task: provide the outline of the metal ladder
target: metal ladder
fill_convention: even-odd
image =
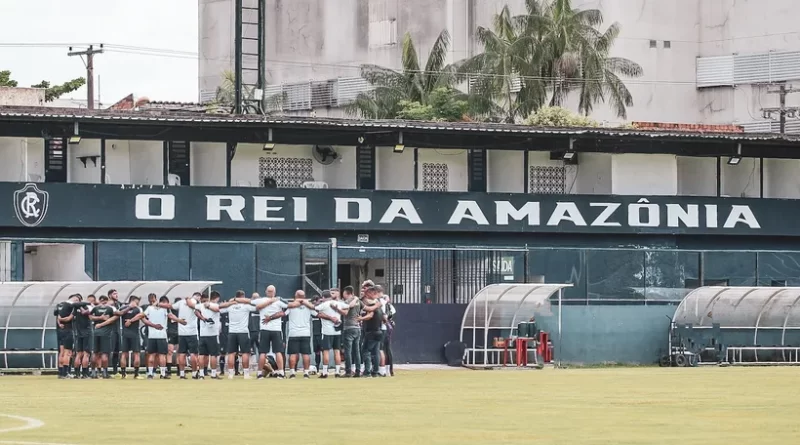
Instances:
[[[266,80],[265,39],[266,13],[266,0],[235,0],[235,106],[234,110],[236,114],[262,113],[265,94]]]

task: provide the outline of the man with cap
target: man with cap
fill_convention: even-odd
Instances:
[[[140,299],[136,296],[131,296],[127,306],[123,306],[119,311],[123,326],[122,328],[120,365],[123,379],[127,377],[128,356],[132,353],[132,363],[134,370],[134,379],[139,379],[141,344],[139,326],[139,322],[144,316],[139,304]]]
[[[265,294],[265,298],[253,299],[251,303],[259,313],[260,320],[259,343],[258,378],[261,379],[265,377],[265,371],[267,368],[267,355],[270,351],[274,354],[277,369],[273,370],[273,375],[280,379],[284,378],[285,367],[284,362],[284,357],[285,347],[282,329],[282,319],[288,306],[280,298],[276,296],[276,287],[271,285],[266,288]]]
[[[96,363],[97,368],[102,369],[102,376],[105,380],[109,378],[109,355],[112,350],[112,335],[116,334],[116,326],[117,318],[114,314],[115,311],[113,307],[109,305],[109,298],[102,294],[99,298],[99,306],[94,307],[90,315],[90,319],[94,322],[94,352],[97,358]],[[95,369],[94,378],[98,378],[97,369]]]
[[[328,378],[328,370],[331,360],[330,351],[333,350],[333,360],[335,364],[335,377],[340,377],[341,367],[341,352],[342,344],[341,317],[346,316],[350,307],[340,299],[339,289],[331,289],[330,292],[326,291],[328,295],[322,294],[327,298],[315,307],[321,320],[322,338],[321,346],[322,354],[322,371],[319,378]]]
[[[288,344],[289,364],[291,373],[289,378],[295,378],[298,359],[298,355],[302,356],[304,374],[303,378],[309,378],[311,346],[311,317],[316,314],[313,304],[305,298],[305,292],[301,290],[297,290],[293,301],[289,303],[286,312],[288,316]]]

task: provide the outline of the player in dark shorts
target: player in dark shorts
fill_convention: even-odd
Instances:
[[[87,297],[86,306],[76,309],[73,323],[75,327],[75,350],[76,354],[75,361],[75,367],[80,368],[78,374],[80,378],[85,379],[90,377],[90,357],[93,349],[92,345],[93,335],[92,331],[93,327],[89,316],[96,303],[95,295],[89,295]]]
[[[199,332],[199,344],[200,370],[201,376],[210,371],[211,379],[221,379],[217,372],[220,350],[219,337],[220,323],[219,302],[220,296],[218,292],[212,290],[210,298],[207,294],[203,294],[201,300],[200,311],[204,321],[200,321]]]
[[[178,309],[170,310],[174,318],[170,317],[167,327],[167,336],[168,350],[166,359],[167,367],[167,376],[171,375],[174,362],[175,354],[177,352],[179,344],[178,327],[177,318],[178,320]],[[179,302],[182,298],[176,297],[173,302],[173,305]]]
[[[120,315],[123,326],[122,330],[120,350],[121,351],[120,364],[123,379],[127,377],[128,357],[132,353],[132,363],[134,370],[134,379],[138,379],[140,372],[140,365],[141,343],[139,328],[139,320],[145,316],[139,305],[140,298],[136,296],[131,296],[127,306],[123,306],[120,310]]]
[[[322,328],[322,321],[317,314],[313,314],[311,319],[312,327],[312,338],[314,357],[309,374],[316,375],[321,368],[322,364],[323,341]],[[326,289],[323,293],[322,297],[316,295],[311,299],[311,303],[315,306],[319,305],[324,299],[330,299],[330,292]]]
[[[85,306],[80,295],[76,294],[69,297],[68,301],[63,302],[58,304],[56,308],[56,315],[58,326],[57,334],[59,338],[59,378],[73,378],[70,368],[74,346],[74,319],[76,311]]]
[[[94,322],[94,352],[98,358],[99,367],[102,371],[102,377],[106,379],[110,378],[109,373],[109,355],[112,349],[111,340],[113,334],[115,334],[117,318],[114,314],[115,310],[109,303],[108,297],[104,295],[99,297],[99,306],[94,307],[90,315],[90,319]],[[94,378],[98,378],[97,370],[95,370]]]
[[[142,340],[142,349],[145,353],[145,364],[151,363],[150,362],[149,354],[146,349],[148,337],[148,330],[149,328],[143,321],[140,325],[140,329]],[[139,306],[143,314],[150,306],[156,305],[158,301],[158,296],[154,293],[150,293],[148,296],[148,302]]]

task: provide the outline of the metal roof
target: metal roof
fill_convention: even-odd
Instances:
[[[643,130],[619,128],[567,128],[537,127],[515,124],[456,122],[435,122],[388,120],[371,120],[281,116],[241,115],[178,112],[153,110],[141,111],[93,110],[38,107],[0,107],[0,121],[49,121],[116,122],[134,124],[175,124],[179,125],[196,124],[219,126],[246,126],[256,128],[270,126],[292,128],[341,129],[372,131],[378,130],[395,131],[451,132],[485,134],[543,135],[605,138],[632,137],[671,140],[699,140],[727,142],[759,142],[800,143],[800,136],[783,135],[772,133],[729,133]]]

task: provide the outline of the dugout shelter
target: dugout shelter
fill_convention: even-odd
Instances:
[[[218,281],[87,281],[77,282],[44,281],[40,282],[0,282],[0,363],[2,369],[34,368],[55,369],[58,349],[56,334],[57,324],[53,314],[54,306],[74,294],[81,294],[84,299],[89,295],[105,295],[112,289],[117,291],[121,302],[127,302],[130,296],[135,295],[141,297],[145,303],[148,294],[153,293],[159,296],[168,296],[171,302],[175,297],[185,298],[196,292],[209,291],[212,286],[222,283]],[[31,336],[31,330],[37,334]]]

